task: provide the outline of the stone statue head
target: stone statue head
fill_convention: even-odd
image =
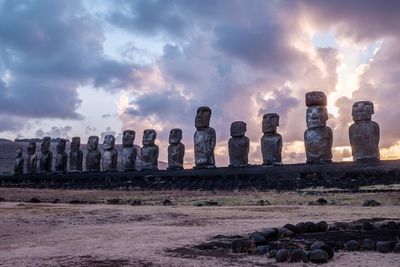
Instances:
[[[142,144],[145,145],[154,145],[156,137],[156,131],[152,129],[146,129],[145,131],[144,129]]]
[[[240,137],[244,136],[247,129],[246,124],[246,123],[242,121],[236,121],[232,123],[230,129],[230,133],[232,137]]]
[[[71,150],[75,151],[78,150],[79,150],[80,146],[80,141],[81,141],[80,137],[73,137],[71,143]]]
[[[57,139],[57,145],[56,147],[57,153],[63,153],[65,152],[66,144],[67,140],[66,139],[58,138]]]
[[[372,102],[370,101],[358,101],[360,102],[355,102],[352,107],[352,116],[354,121],[369,120],[371,120],[372,114],[374,114],[374,107]]]
[[[41,144],[41,152],[47,153],[49,151],[51,143],[51,137],[44,137]]]
[[[90,136],[88,140],[87,149],[90,151],[94,151],[98,149],[99,137],[97,136]]]
[[[115,142],[115,137],[112,135],[106,135],[104,139],[103,146],[102,146],[104,150],[109,150],[114,148]]]
[[[313,106],[307,108],[306,116],[307,128],[315,128],[322,127],[326,126],[326,122],[328,119],[328,113],[326,107],[322,106]]]
[[[35,154],[36,150],[36,142],[30,142],[28,145],[27,152],[30,156],[31,155]]]
[[[170,130],[169,141],[169,143],[172,144],[179,144],[177,143],[181,142],[182,138],[182,130],[177,128]]]
[[[279,126],[279,115],[276,113],[267,113],[263,115],[262,128],[263,133],[272,133],[277,131],[277,127]]]
[[[18,146],[16,150],[16,157],[18,158],[22,157],[23,149],[21,146]]]
[[[205,106],[204,106],[197,108],[197,112],[195,120],[195,126],[197,129],[201,128],[205,128],[209,127],[210,119],[212,112],[210,108]]]
[[[135,139],[135,131],[131,130],[125,130],[124,132],[123,130],[123,134],[122,141],[123,147],[132,147]]]
[[[305,96],[306,104],[307,107],[316,106],[326,106],[327,104],[327,98],[324,92],[320,91],[310,91],[312,92],[307,92]]]

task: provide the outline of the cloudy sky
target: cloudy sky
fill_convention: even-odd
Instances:
[[[376,106],[373,118],[381,127],[381,153],[383,158],[400,158],[400,1],[354,0],[343,1],[205,0],[150,0],[28,1],[0,0],[0,137],[12,139],[19,137],[64,137],[81,136],[85,142],[90,135],[103,136],[107,133],[115,134],[120,143],[122,129],[134,129],[137,133],[135,144],[141,144],[143,129],[156,128],[161,160],[167,160],[168,135],[171,128],[182,128],[187,149],[186,164],[193,163],[194,116],[198,106],[207,105],[213,109],[211,124],[217,131],[217,165],[227,165],[227,145],[230,123],[237,120],[246,121],[251,142],[250,163],[261,163],[260,146],[262,113],[275,112],[280,114],[280,132],[284,139],[283,160],[288,163],[305,161],[303,135],[306,127],[304,93],[311,90],[322,90],[328,95],[329,125],[334,131],[334,160],[349,160],[348,127],[351,123],[351,104],[359,100],[372,100]]]

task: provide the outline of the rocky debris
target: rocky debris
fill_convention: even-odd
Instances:
[[[267,253],[269,248],[267,245],[259,245],[261,246],[257,246],[256,249],[256,254],[259,255],[263,255]]]
[[[325,251],[328,255],[329,259],[333,258],[334,254],[334,250],[333,248],[329,246],[325,243],[321,241],[317,241],[319,242],[315,242],[311,247],[311,250],[319,249]]]
[[[30,199],[29,202],[30,203],[39,203],[43,202],[39,199],[35,197],[34,197]]]
[[[87,204],[87,202],[86,201],[78,200],[72,200],[67,203],[72,204]]]
[[[287,261],[289,257],[289,253],[287,249],[281,249],[276,252],[276,256],[275,257],[277,262],[283,262]]]
[[[141,200],[135,199],[136,200],[132,200],[128,203],[132,206],[137,206],[142,205]]]
[[[199,206],[197,207],[206,206],[219,206],[220,204],[216,201],[211,200],[207,200],[207,201],[198,202],[194,203],[194,206]]]
[[[162,202],[163,206],[168,206],[172,205],[172,202],[168,199],[166,199]]]
[[[282,227],[278,229],[279,237],[279,238],[283,239],[281,238],[291,237],[293,234],[293,232],[288,229],[284,227]]]
[[[394,241],[378,241],[376,244],[376,250],[383,253],[388,253],[392,251],[395,247],[396,246],[396,242]]]
[[[279,230],[276,228],[264,228],[259,231],[259,232],[267,241],[276,240],[279,238]]]
[[[397,253],[400,253],[400,242],[397,242],[395,246],[393,251]]]
[[[262,233],[258,232],[255,232],[250,236],[250,240],[254,242],[256,246],[260,245],[264,245],[267,244],[267,240]]]
[[[302,249],[295,249],[290,252],[290,262],[300,262],[307,263],[308,261],[307,253]]]
[[[6,200],[4,198],[0,197],[0,202],[5,202]]]
[[[251,240],[247,238],[241,238],[243,239],[234,240],[232,243],[232,252],[235,253],[248,253],[251,249]]]
[[[258,202],[257,200],[257,205],[261,206],[270,205],[272,204],[267,200],[259,200]]]
[[[354,240],[351,240],[345,243],[345,250],[350,251],[355,251],[359,250],[360,246],[360,243],[358,241]]]
[[[369,206],[380,206],[381,204],[381,203],[373,199],[368,199],[364,201],[362,205],[362,206],[366,207]]]
[[[375,225],[370,222],[364,222],[362,226],[362,229],[367,231],[371,231],[376,229]]]
[[[327,205],[328,203],[328,201],[327,200],[323,198],[319,198],[316,202],[317,204],[322,205]]]
[[[58,199],[55,199],[51,202],[52,204],[56,204],[60,203],[60,199],[56,198]]]
[[[282,227],[287,229],[294,233],[298,233],[298,229],[295,225],[291,224],[286,224]]]
[[[115,205],[122,204],[122,200],[118,198],[113,198],[115,199],[107,199],[106,202],[108,204]]]
[[[276,257],[277,251],[275,248],[274,250],[270,250],[267,255],[268,258],[272,258]]]
[[[316,226],[316,232],[325,232],[327,231],[329,227],[327,222],[323,221],[321,221],[317,223]]]
[[[370,238],[365,238],[363,242],[362,247],[365,250],[375,250],[376,248],[376,241]]]
[[[308,258],[311,262],[316,263],[324,263],[328,262],[329,257],[328,253],[320,249],[314,249],[309,252]]]

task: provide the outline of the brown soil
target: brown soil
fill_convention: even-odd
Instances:
[[[326,194],[322,196],[331,204],[323,206],[307,205],[308,201],[314,201],[321,196],[309,195],[295,193],[249,192],[224,193],[220,192],[149,192],[44,190],[20,189],[0,189],[0,196],[9,201],[21,201],[36,197],[42,200],[52,201],[57,198],[64,202],[76,199],[100,203],[110,198],[139,199],[145,204],[141,206],[97,204],[65,204],[6,202],[0,202],[0,265],[5,266],[239,266],[289,266],[284,264],[276,264],[275,260],[260,256],[232,255],[222,257],[214,253],[195,254],[182,257],[180,253],[171,253],[174,249],[196,245],[216,235],[244,235],[252,231],[265,227],[281,226],[287,223],[297,223],[303,221],[316,221],[325,220],[330,223],[337,221],[352,221],[357,219],[378,217],[400,219],[399,193],[349,194]],[[399,254],[382,254],[374,252],[339,252],[326,266],[394,266],[398,265]],[[210,199],[216,200],[224,206],[200,207],[193,206],[194,202]],[[368,198],[374,198],[384,205],[376,207],[361,207],[361,203]],[[269,206],[255,206],[258,199],[267,199],[273,204]],[[162,206],[161,201],[168,197],[174,205],[170,206]]]

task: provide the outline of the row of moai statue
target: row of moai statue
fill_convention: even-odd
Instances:
[[[305,98],[307,107],[306,116],[307,129],[304,134],[304,139],[307,163],[312,164],[322,164],[332,162],[332,154],[333,132],[326,124],[328,119],[327,104],[327,97],[323,92],[315,91],[306,94]],[[353,157],[356,162],[363,162],[378,161],[380,157],[379,152],[379,142],[380,136],[378,124],[370,120],[374,110],[373,103],[369,101],[361,101],[353,104],[352,115],[354,122],[349,129],[349,136]],[[214,150],[216,145],[216,134],[214,129],[209,125],[212,112],[209,107],[199,107],[195,118],[194,151],[196,169],[215,168]],[[272,166],[282,164],[282,150],[283,142],[282,137],[277,131],[279,124],[279,115],[275,113],[268,113],[263,115],[262,128],[261,149],[263,161],[263,165]],[[117,171],[118,152],[115,148],[115,136],[107,135],[104,140],[102,153],[98,150],[99,139],[96,135],[88,138],[86,161],[86,171]],[[228,143],[230,167],[239,167],[248,166],[248,159],[250,143],[249,138],[245,136],[246,128],[246,123],[242,121],[232,122],[230,130],[231,136]],[[80,149],[80,137],[73,137],[71,143],[71,149],[69,157],[65,151],[67,139],[57,139],[57,152],[55,166],[55,172],[66,172],[68,159],[71,172],[82,172],[83,153]],[[158,170],[159,147],[155,144],[156,136],[156,131],[152,129],[144,130],[141,152],[141,170]],[[173,170],[183,169],[185,147],[182,143],[182,129],[172,129],[169,136],[168,159],[168,169]],[[122,170],[129,171],[135,170],[135,164],[137,153],[133,144],[135,139],[135,130],[124,130],[122,141],[123,146],[121,160]],[[51,137],[45,137],[41,145],[41,156],[39,161],[40,171],[46,173],[51,172],[53,155],[50,149]],[[37,157],[35,153],[37,144],[33,142],[28,145],[28,157],[26,167],[27,173],[31,174],[36,172]],[[22,154],[22,148],[18,147],[17,152],[17,157],[15,165],[15,174],[23,174],[24,160]]]

